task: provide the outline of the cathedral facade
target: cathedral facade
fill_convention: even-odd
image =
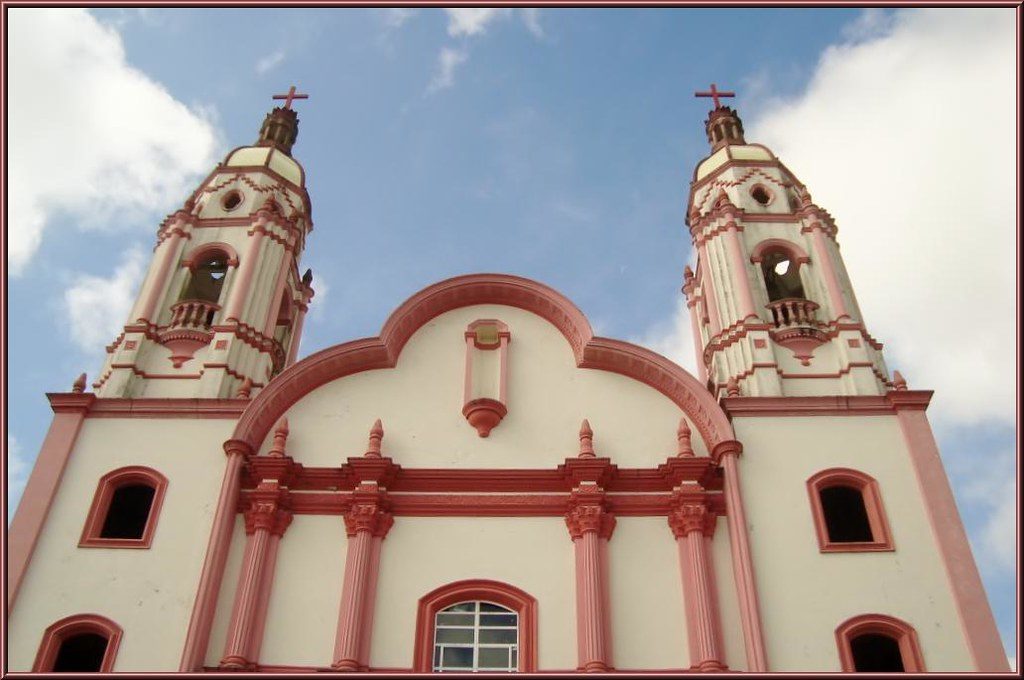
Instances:
[[[398,305],[376,337],[352,340],[297,360],[304,318],[314,295],[313,278],[298,265],[313,227],[303,168],[291,155],[299,124],[290,99],[266,116],[257,144],[232,150],[160,229],[149,269],[129,318],[90,389],[82,375],[69,392],[48,394],[55,415],[8,533],[8,671],[469,671],[622,672],[645,671],[1008,671],[1007,661],[925,412],[932,392],[912,389],[885,365],[881,344],[865,326],[837,244],[835,222],[791,171],[766,147],[745,142],[741,118],[716,100],[704,126],[712,151],[694,170],[685,222],[697,256],[683,283],[699,357],[697,376],[646,348],[596,335],[574,303],[542,283],[511,275],[473,274],[437,282]]]

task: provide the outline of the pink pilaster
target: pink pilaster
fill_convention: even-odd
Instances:
[[[305,316],[308,308],[308,296],[305,302],[299,305],[297,310],[295,319],[293,320],[292,333],[286,367],[292,365],[296,360],[300,345]]]
[[[252,454],[252,447],[244,440],[232,439],[224,443],[227,461],[196,597],[187,633],[179,670],[183,672],[199,671],[203,664],[227,556],[230,546],[232,531],[235,521],[240,485],[240,473],[245,457]]]
[[[710,272],[711,266],[709,259],[707,246],[706,242],[702,241],[698,244],[700,261],[704,264],[700,267],[701,275],[701,286],[702,296],[707,306],[711,333],[711,337],[720,333],[722,326],[718,310],[714,285]]]
[[[54,416],[9,528],[8,537],[7,586],[7,612],[11,612],[21,583],[58,488],[68,461],[87,413],[96,398],[94,394],[77,392],[69,394],[47,394]]]
[[[725,669],[722,643],[720,639],[720,625],[710,557],[705,539],[714,529],[714,516],[702,502],[689,502],[676,506],[669,515],[669,523],[677,542],[689,617],[690,633],[687,638],[691,646],[691,668],[702,671],[716,671]]]
[[[733,273],[732,278],[737,298],[739,321],[745,320],[752,317],[757,320],[758,316],[755,310],[747,270],[747,264],[743,255],[741,242],[738,233],[739,229],[735,221],[730,220],[726,225],[725,236],[725,246]]]
[[[588,672],[603,672],[610,670],[610,626],[607,607],[608,600],[605,555],[607,541],[615,527],[615,519],[597,502],[583,502],[572,506],[565,519],[574,543],[576,568],[578,669]]]
[[[180,247],[182,243],[182,221],[178,219],[167,238],[158,247],[159,252],[156,272],[152,279],[146,296],[138,312],[136,320],[144,320],[152,323],[156,323],[156,308],[169,283],[169,273],[173,265],[178,258]]]
[[[950,585],[966,641],[977,671],[989,673],[1010,671],[997,627],[955,502],[925,410],[931,396],[931,392],[909,391],[905,389],[901,391],[890,391],[886,397],[896,405],[898,418],[932,530]]]
[[[263,623],[260,619],[260,610],[265,608],[271,584],[266,577],[266,572],[270,569],[271,545],[274,534],[280,536],[291,521],[290,513],[281,508],[286,498],[286,491],[280,487],[276,480],[264,480],[252,494],[253,500],[245,516],[247,539],[223,656],[219,667],[228,670],[250,670],[256,667],[257,658],[255,652],[262,641],[256,638],[263,628]]]
[[[287,276],[290,270],[291,260],[290,262],[291,251],[289,247],[285,246],[281,246],[281,256],[278,266],[278,274],[268,306],[267,316],[264,328],[264,334],[271,337],[273,336],[282,300],[283,294],[286,288]]]
[[[253,639],[251,647],[251,657],[254,661],[259,659],[265,630],[270,597],[275,571],[281,535],[272,531],[269,540],[267,551],[266,565],[263,576],[263,582],[260,588],[260,594],[255,617]]]
[[[249,297],[253,278],[259,263],[261,249],[266,221],[265,216],[260,216],[257,221],[244,256],[241,261],[238,273],[233,283],[223,317],[225,321],[239,321],[243,312],[245,303]]]
[[[372,572],[374,565],[380,562],[374,555],[375,533],[382,538],[393,521],[389,513],[385,512],[378,502],[356,502],[345,516],[346,531],[349,541],[332,668],[338,671],[354,671],[365,670],[366,663],[362,656],[369,648],[369,641],[364,639],[371,633],[368,620],[372,615],[367,604],[375,597],[370,591],[376,582],[376,576]]]
[[[850,319],[842,295],[839,281],[834,264],[829,254],[822,225],[816,221],[811,229],[812,248],[815,254],[815,264],[819,266],[827,289],[833,313],[836,320]]]
[[[713,450],[712,455],[722,467],[724,476],[723,491],[725,498],[734,576],[739,600],[741,624],[743,630],[748,670],[752,672],[764,672],[768,670],[752,556],[750,550],[736,459],[742,450],[742,445],[735,440],[720,442]]]

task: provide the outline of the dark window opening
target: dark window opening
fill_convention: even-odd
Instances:
[[[765,188],[761,186],[756,186],[751,190],[751,195],[760,205],[766,205],[771,201],[771,196]]]
[[[869,633],[858,636],[850,642],[856,672],[904,672],[904,666],[898,640],[886,635]]]
[[[242,195],[237,191],[231,191],[230,193],[226,194],[222,200],[222,205],[225,211],[230,211],[237,207],[242,201]]]
[[[107,637],[94,633],[83,633],[71,636],[62,641],[52,669],[53,672],[97,672],[101,670],[108,643]]]
[[[874,540],[861,489],[845,486],[836,486],[820,490],[821,503],[830,542],[844,543],[853,542],[870,542]]]
[[[143,538],[156,490],[151,486],[139,484],[120,486],[113,492],[109,508],[99,538],[134,539],[139,539]]]
[[[204,261],[193,269],[191,278],[182,299],[189,300],[201,300],[217,304],[220,298],[221,290],[228,268],[227,258],[219,254]]]
[[[788,254],[780,251],[776,251],[765,254],[762,263],[762,270],[770,302],[789,298],[806,299],[805,293],[799,273],[799,266],[793,262]]]

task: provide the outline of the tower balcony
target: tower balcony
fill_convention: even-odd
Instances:
[[[179,368],[186,361],[192,358],[196,350],[210,342],[213,336],[210,329],[215,315],[221,306],[208,301],[193,299],[179,301],[171,306],[172,317],[168,326],[159,332],[159,342],[172,351],[170,359],[175,368]]]
[[[766,306],[771,313],[773,330],[769,332],[774,341],[792,351],[795,357],[805,366],[809,365],[815,349],[820,345],[828,341],[828,336],[820,330],[823,325],[817,318],[818,304],[810,300],[799,298],[784,298],[770,302]]]

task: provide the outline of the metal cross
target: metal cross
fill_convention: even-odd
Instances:
[[[708,92],[695,92],[695,97],[712,97],[715,109],[721,108],[720,107],[719,97],[735,97],[735,92],[729,91],[728,92],[722,91],[717,91],[715,83],[712,83]]]
[[[284,109],[290,109],[293,100],[298,99],[309,99],[309,94],[296,94],[296,88],[293,84],[290,88],[287,94],[283,94],[273,95],[272,98],[276,100],[285,100]]]

